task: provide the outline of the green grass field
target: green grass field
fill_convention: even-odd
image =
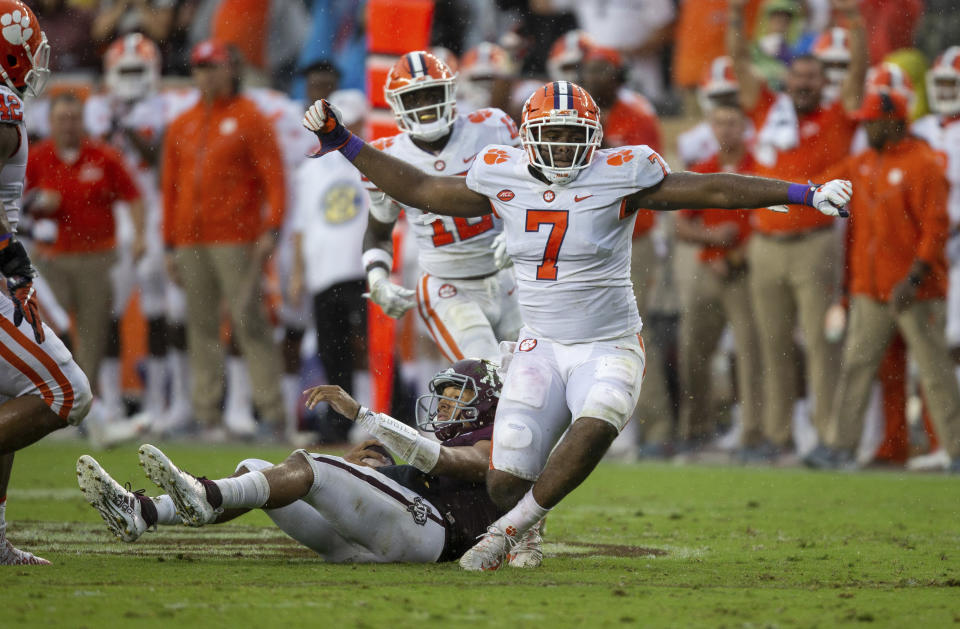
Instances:
[[[261,512],[226,525],[202,529],[166,528],[145,535],[137,544],[124,544],[111,537],[96,512],[85,503],[75,481],[75,460],[86,448],[75,441],[38,444],[18,454],[7,510],[9,539],[55,562],[53,567],[2,568],[0,627],[250,626],[287,628],[305,620],[318,627],[535,626],[548,628],[626,626],[685,627],[830,627],[839,626],[940,627],[960,624],[960,478],[892,473],[823,474],[797,470],[604,464],[549,517],[545,564],[536,571],[503,570],[490,574],[463,573],[454,565],[325,565],[279,532]],[[171,445],[165,450],[186,469],[214,477],[231,473],[237,461],[252,455],[279,461],[288,453],[283,448]],[[138,468],[135,445],[95,455],[118,480],[148,486]]]

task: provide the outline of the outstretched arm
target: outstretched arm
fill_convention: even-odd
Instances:
[[[364,429],[378,439],[383,446],[424,473],[449,476],[478,483],[484,479],[488,467],[491,443],[488,439],[469,446],[445,447],[420,435],[418,431],[385,414],[376,413],[362,407],[339,386],[331,385],[319,385],[304,392],[307,396],[306,407],[311,409],[324,400],[337,412],[348,418],[353,418]]]
[[[432,213],[450,216],[469,217],[482,216],[491,212],[491,208],[486,197],[469,189],[462,177],[441,177],[429,175],[409,164],[372,148],[340,124],[336,111],[325,100],[318,100],[308,109],[302,124],[322,141],[320,155],[337,149],[381,190],[398,202]]]
[[[627,210],[648,209],[657,210],[698,209],[712,208],[729,209],[757,208],[785,204],[802,204],[814,207],[825,214],[833,216],[845,216],[852,189],[849,182],[837,179],[820,186],[814,186],[752,176],[725,173],[699,174],[688,172],[679,172],[667,174],[657,186],[642,190],[627,197]]]

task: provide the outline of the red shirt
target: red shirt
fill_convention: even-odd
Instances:
[[[56,253],[79,253],[103,251],[115,247],[115,222],[112,205],[118,201],[135,201],[141,198],[140,192],[125,164],[122,155],[105,143],[86,138],[81,144],[77,160],[71,164],[64,163],[57,155],[52,140],[46,140],[31,148],[26,173],[28,189],[46,189],[58,192],[61,198],[59,207],[52,217],[58,224],[58,235],[50,250]]]
[[[704,262],[725,257],[728,251],[738,248],[747,240],[751,232],[751,210],[705,209],[703,210],[681,210],[682,214],[688,218],[698,218],[704,226],[713,227],[728,223],[736,224],[740,230],[736,243],[731,247],[703,246],[699,254],[699,259]],[[730,172],[742,174],[752,174],[756,166],[754,158],[747,152],[734,169],[722,168],[717,155],[691,167],[690,171],[700,173],[709,173]]]

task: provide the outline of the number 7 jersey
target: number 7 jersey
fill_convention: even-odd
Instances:
[[[626,196],[656,185],[670,172],[662,158],[646,145],[599,150],[588,167],[572,182],[563,186],[546,184],[530,174],[528,157],[523,150],[505,146],[488,146],[482,151],[467,174],[467,187],[490,198],[496,216],[502,219],[509,254],[515,264],[521,313],[525,326],[539,336],[565,344],[615,339],[639,332],[642,326],[630,277],[631,241],[635,214],[626,210]]]

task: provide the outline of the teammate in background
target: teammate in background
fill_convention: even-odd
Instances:
[[[509,107],[513,84],[517,74],[513,61],[507,51],[499,45],[488,42],[483,42],[465,53],[461,59],[459,73],[459,93],[458,110],[465,114],[481,109],[494,108],[506,111]]]
[[[515,262],[524,325],[510,362],[493,437],[487,487],[494,502],[508,513],[491,525],[478,544],[461,558],[460,566],[471,571],[499,569],[513,547],[592,471],[631,414],[639,396],[644,367],[641,322],[630,280],[629,248],[634,213],[641,208],[664,210],[687,208],[750,208],[801,202],[833,217],[841,214],[851,195],[848,182],[834,181],[818,186],[730,174],[671,173],[660,156],[644,145],[601,150],[602,132],[597,105],[582,88],[567,82],[553,82],[536,91],[525,105],[520,133],[523,149],[498,144],[485,147],[465,178],[435,176],[368,146],[340,125],[333,110],[322,100],[307,110],[303,124],[319,136],[323,152],[338,150],[378,187],[406,205],[463,219],[494,214],[504,219],[507,254]]]
[[[927,141],[931,147],[945,155],[947,164],[946,172],[949,188],[947,203],[949,222],[949,238],[946,245],[947,261],[949,265],[946,322],[946,340],[955,364],[960,364],[960,46],[950,46],[937,58],[927,74],[927,94],[933,113],[918,120],[912,125],[911,132]],[[933,452],[930,457],[918,457],[907,464],[912,468],[919,469],[945,466],[948,458],[946,451]],[[960,381],[960,366],[955,367],[955,373]]]
[[[337,386],[325,385],[307,390],[309,408],[326,401],[345,416],[353,418],[379,440],[367,440],[342,457],[296,451],[278,466],[256,458],[240,462],[233,477],[214,481],[194,477],[178,469],[161,451],[147,444],[140,448],[140,460],[148,476],[167,493],[153,499],[123,488],[107,474],[93,458],[84,454],[77,463],[78,481],[88,502],[98,510],[110,530],[120,539],[134,543],[150,526],[183,524],[198,526],[224,522],[259,507],[286,533],[330,562],[450,562],[463,553],[501,512],[489,498],[484,487],[495,414],[502,384],[494,363],[468,358],[433,376],[429,386],[430,393],[417,400],[417,427],[436,434],[440,442],[425,438],[414,429],[386,415],[374,413],[361,406]],[[538,567],[542,556],[538,535],[534,543],[515,554],[514,567]],[[383,448],[411,463],[396,466]]]
[[[502,229],[501,220],[490,215],[474,218],[436,216],[416,206],[396,201],[370,183],[371,202],[370,217],[364,240],[363,260],[371,299],[388,315],[398,319],[415,306],[439,348],[449,362],[472,356],[499,362],[499,340],[515,341],[521,322],[512,270],[501,270],[491,246]],[[499,109],[482,109],[467,115],[458,115],[455,100],[456,77],[432,54],[418,51],[405,54],[389,72],[384,90],[402,133],[378,140],[371,145],[393,157],[414,165],[420,172],[463,177],[483,147],[489,144],[518,145],[517,130],[513,120]],[[415,291],[393,284],[388,277],[393,264],[392,231],[400,211],[404,210],[419,247],[419,264],[423,273]]]
[[[20,0],[0,0],[0,20],[8,24],[0,41],[0,96],[4,105],[0,110],[0,196],[5,210],[0,213],[0,273],[5,278],[9,294],[0,295],[0,565],[38,565],[50,562],[16,548],[6,537],[6,497],[16,451],[67,425],[78,425],[88,413],[92,399],[89,382],[64,345],[51,329],[41,322],[32,283],[35,272],[25,250],[15,235],[18,222],[27,160],[28,146],[23,116],[23,97],[39,97],[49,76],[48,66],[50,47],[33,12]]]
[[[841,27],[832,27],[821,33],[814,43],[812,50],[815,57],[822,63],[825,80],[825,84],[822,93],[822,101],[824,105],[829,105],[840,100],[843,90],[843,85],[848,74],[852,56],[850,48],[850,34],[848,30]]]
[[[104,55],[105,94],[91,97],[84,106],[85,123],[88,133],[109,143],[123,154],[143,196],[144,213],[142,241],[132,234],[130,213],[117,211],[117,239],[118,261],[111,273],[114,286],[112,321],[108,347],[98,375],[100,394],[106,407],[116,413],[123,408],[119,359],[120,352],[119,323],[127,308],[135,288],[139,288],[140,308],[147,321],[147,346],[142,413],[137,419],[157,430],[162,429],[167,406],[168,366],[167,349],[168,327],[168,293],[176,290],[167,278],[161,232],[159,186],[157,167],[166,117],[166,99],[158,92],[161,63],[160,53],[155,43],[140,34],[125,35],[111,44]],[[185,387],[172,382],[171,393],[181,393],[178,412],[183,412]],[[170,317],[182,327],[183,311],[181,306],[178,317]]]

